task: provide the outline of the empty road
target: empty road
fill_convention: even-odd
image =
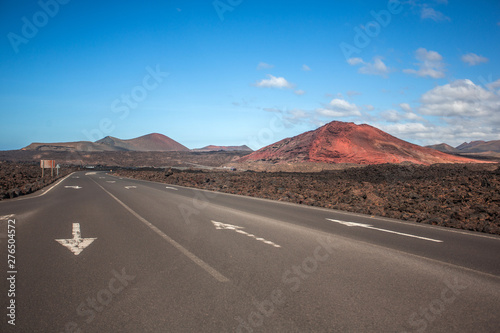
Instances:
[[[500,237],[304,206],[117,177],[101,172],[76,172],[50,187],[29,196],[0,202],[0,247],[3,275],[0,292],[2,315],[0,332],[500,332]]]

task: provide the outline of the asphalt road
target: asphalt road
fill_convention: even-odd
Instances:
[[[500,237],[277,202],[115,177],[98,172],[79,172],[69,176],[53,187],[26,197],[0,202],[0,247],[3,275],[0,292],[2,315],[0,332],[500,332]],[[8,259],[8,244],[16,246]]]

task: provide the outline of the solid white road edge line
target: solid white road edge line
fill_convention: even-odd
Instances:
[[[147,226],[157,234],[172,245],[196,264],[202,268],[219,282],[229,282],[230,280],[215,269],[206,263],[201,259],[195,255],[164,233],[159,229],[141,216],[116,197],[101,186],[101,185],[94,181],[99,187],[114,199],[128,211],[133,215],[140,221]]]
[[[440,240],[439,240],[423,237],[410,234],[398,232],[390,230],[373,227],[373,226],[366,224],[351,222],[342,221],[338,220],[332,219],[327,218],[327,220],[341,224],[351,227],[361,227],[376,230],[405,236],[434,242],[438,242],[440,243],[444,241]]]
[[[76,172],[73,172],[61,179],[56,183],[49,188],[47,190],[40,194],[35,196],[23,196],[12,199],[10,200],[18,201],[36,198],[40,197],[46,194],[58,185],[63,181],[75,173]],[[1,202],[9,202],[5,200],[6,201],[0,201]],[[44,190],[43,188],[42,191]]]

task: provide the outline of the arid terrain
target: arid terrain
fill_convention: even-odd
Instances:
[[[86,166],[127,167],[199,167],[218,167],[240,158],[249,152],[233,151],[193,152],[174,151],[168,152],[123,151],[93,152],[82,152],[74,151],[70,152],[58,151],[41,151],[19,150],[14,150],[10,151],[0,151],[0,161],[27,162],[38,162],[42,159],[51,159],[62,165]]]
[[[437,225],[496,234],[500,234],[500,167],[495,164],[444,164],[428,166],[384,164],[314,173],[227,172],[213,171],[180,171],[171,169],[150,171],[140,170],[120,170],[115,173],[121,176],[185,186],[309,205]]]
[[[17,196],[35,191],[48,183],[50,179],[39,179],[40,171],[38,165],[40,159],[52,159],[62,166],[92,168],[116,171],[118,175],[128,177],[296,203],[463,229],[500,234],[500,167],[493,160],[479,161],[443,152],[438,149],[455,153],[455,148],[444,144],[432,148],[419,146],[399,139],[372,126],[333,121],[315,130],[282,140],[253,152],[246,146],[208,146],[198,150],[191,150],[166,136],[155,133],[128,140],[109,137],[93,142],[54,143],[46,144],[35,143],[19,151],[0,151],[0,161],[10,161],[0,165],[2,184],[0,198]],[[477,141],[459,146],[486,147],[490,149],[496,142]]]
[[[52,178],[50,169],[46,169],[42,179],[42,172],[39,163],[24,163],[4,162],[0,161],[0,200],[10,198],[18,197],[18,196],[32,193],[52,183],[58,179],[76,170],[76,168],[60,168],[59,177],[56,177],[56,170],[54,170],[54,175]]]

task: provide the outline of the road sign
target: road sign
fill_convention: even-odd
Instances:
[[[52,168],[56,167],[55,160],[41,160],[41,164],[40,162],[41,168]]]
[[[44,176],[44,169],[46,168],[50,168],[51,170],[51,176],[53,176],[53,168],[55,168],[55,161],[53,160],[41,160],[40,164],[42,171],[42,179]]]

